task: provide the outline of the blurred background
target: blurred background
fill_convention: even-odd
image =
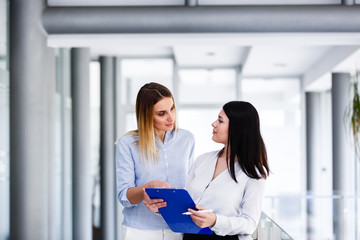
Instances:
[[[128,0],[63,0],[33,1],[31,5],[25,0],[12,1],[0,0],[0,239],[121,239],[122,206],[117,201],[115,182],[114,141],[130,130],[136,129],[135,102],[139,88],[149,82],[158,82],[168,87],[176,98],[178,127],[192,131],[196,140],[195,156],[223,147],[211,141],[212,131],[211,123],[216,119],[223,104],[232,100],[250,101],[259,112],[262,133],[267,149],[271,171],[262,209],[271,226],[280,226],[281,232],[268,230],[257,239],[359,239],[359,163],[352,142],[348,123],[344,121],[345,110],[352,98],[351,85],[360,66],[360,22],[356,16],[360,16],[360,1],[313,0],[258,0],[254,1],[236,0],[162,1]],[[211,26],[201,25],[201,18],[212,19]],[[242,13],[249,22],[242,22],[234,16]],[[171,10],[178,17],[184,16],[179,23],[171,17]],[[190,14],[200,8],[198,17]],[[247,16],[242,10],[251,12]],[[271,20],[278,15],[279,19]]]

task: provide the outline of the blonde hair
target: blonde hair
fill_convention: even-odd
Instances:
[[[166,97],[171,97],[174,103],[174,108],[176,112],[174,99],[169,89],[162,85],[157,83],[152,82],[147,84],[146,84],[139,90],[136,101],[136,111],[137,125],[138,129],[134,131],[128,132],[130,134],[138,136],[138,143],[141,158],[143,162],[156,162],[159,156],[154,126],[154,117],[153,115],[154,105],[162,99]],[[176,121],[175,119],[173,129],[177,129]]]

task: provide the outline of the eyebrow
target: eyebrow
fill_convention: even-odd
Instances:
[[[165,110],[159,110],[161,111],[156,111],[156,113],[163,113],[167,111]]]
[[[218,118],[222,118],[222,119],[224,118],[219,115]]]
[[[168,111],[166,110],[158,110],[160,111],[156,111],[156,113],[160,113]],[[174,105],[173,104],[171,108],[174,108],[176,106]]]

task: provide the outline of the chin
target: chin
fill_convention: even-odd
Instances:
[[[213,136],[212,139],[214,142],[222,144],[226,144],[222,142],[216,139],[217,138]]]

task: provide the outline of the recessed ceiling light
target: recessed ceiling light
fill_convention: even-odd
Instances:
[[[207,52],[206,55],[209,56],[214,56],[216,54],[213,52]]]
[[[278,68],[282,67],[286,67],[288,65],[285,63],[274,63],[273,66],[276,67],[280,67]]]

